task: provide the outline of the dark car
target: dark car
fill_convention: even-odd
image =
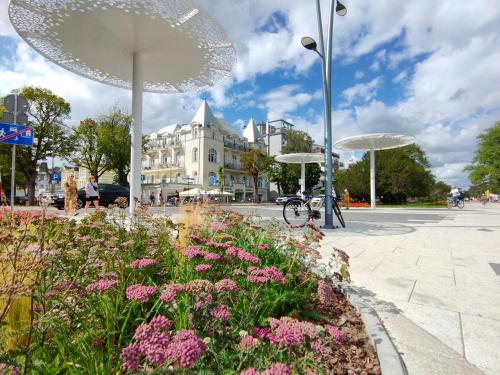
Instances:
[[[114,204],[116,199],[120,197],[127,198],[127,204],[130,193],[128,188],[117,185],[109,184],[104,184],[98,183],[100,196],[99,205],[105,207],[111,204]],[[59,209],[64,209],[64,193],[59,193],[53,197],[53,201],[52,206],[53,206]],[[77,207],[79,209],[85,206],[85,189],[83,188],[78,190],[78,194]]]

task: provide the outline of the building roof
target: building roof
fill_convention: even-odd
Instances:
[[[253,119],[252,117],[246,126],[243,131],[243,137],[246,137],[249,142],[254,142],[258,141],[261,137],[261,135]]]
[[[215,117],[206,100],[203,100],[203,101],[196,113],[191,122],[191,124],[196,123],[202,125],[203,127],[210,126],[210,125],[218,123],[217,118]]]

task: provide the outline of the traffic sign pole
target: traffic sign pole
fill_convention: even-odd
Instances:
[[[11,179],[11,210],[13,213],[14,209],[15,189],[16,189],[15,184],[15,171],[16,149],[16,144],[12,145],[12,158]],[[15,99],[13,116],[14,114],[14,124],[17,124],[17,110],[18,112],[17,103],[17,99],[18,97],[17,92],[14,97]]]

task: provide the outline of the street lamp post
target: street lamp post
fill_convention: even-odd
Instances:
[[[328,25],[327,46],[326,55],[325,53],[321,13],[320,0],[316,0],[317,19],[318,23],[319,51],[318,45],[314,39],[310,37],[303,37],[301,43],[306,49],[315,51],[321,57],[322,65],[323,90],[324,102],[325,142],[325,163],[326,167],[325,190],[325,222],[323,228],[328,229],[333,229],[332,190],[332,135],[331,112],[331,71],[332,49],[332,43],[334,8],[335,0],[331,0],[330,5]],[[343,16],[347,13],[347,9],[342,3],[337,0],[336,3],[335,11],[339,16]]]

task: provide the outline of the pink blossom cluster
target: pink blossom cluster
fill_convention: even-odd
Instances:
[[[142,325],[137,328],[134,336],[134,342],[121,350],[122,366],[122,370],[134,372],[139,371],[142,359],[146,358],[149,363],[154,366],[158,366],[162,364],[167,360],[184,368],[190,368],[198,358],[202,356],[206,350],[206,346],[202,340],[197,337],[193,331],[189,330],[180,331],[172,337],[170,331],[172,324],[170,320],[163,316],[157,316],[148,323]]]
[[[229,226],[228,224],[220,222],[215,222],[214,224],[213,222],[209,228],[210,231],[222,231],[226,230]]]
[[[221,243],[210,241],[212,240],[205,239],[199,236],[193,235],[191,235],[190,238],[193,241],[206,246],[209,247],[221,250],[225,250],[230,247],[232,247],[232,244],[228,243]]]
[[[276,363],[270,368],[264,371],[260,372],[252,368],[245,370],[240,373],[240,375],[290,375],[291,371],[289,367],[281,363]]]
[[[206,294],[200,295],[197,301],[194,306],[196,310],[197,309],[201,309],[211,303],[212,303],[213,299],[212,295],[208,293]]]
[[[250,335],[244,335],[238,345],[241,351],[249,351],[255,348],[260,344],[260,340],[257,339]]]
[[[195,266],[195,271],[198,272],[202,272],[207,271],[213,268],[212,267],[210,264],[197,264],[199,265]]]
[[[195,295],[199,295],[207,293],[212,291],[214,286],[213,285],[209,280],[201,279],[196,279],[191,281],[184,285],[184,287],[186,292],[191,293]]]
[[[334,290],[331,284],[322,278],[318,283],[317,294],[319,300],[322,305],[328,307],[332,307],[336,304],[337,298],[335,294]]]
[[[311,340],[315,340],[320,338],[320,336],[314,324],[311,323],[306,321],[302,321],[289,317],[284,316],[286,317],[281,317],[279,321],[281,323],[285,323],[289,325],[291,325],[297,328],[306,336],[308,336]]]
[[[103,292],[117,285],[118,284],[118,280],[101,279],[96,282],[87,285],[85,289],[88,291]]]
[[[257,257],[249,253],[242,249],[232,246],[228,248],[225,250],[226,254],[232,256],[241,260],[256,264],[260,264],[261,260]]]
[[[182,251],[182,255],[188,258],[189,259],[193,259],[197,257],[201,257],[205,259],[206,260],[212,260],[212,261],[228,263],[226,259],[222,257],[218,254],[210,252],[207,252],[196,246],[191,245]]]
[[[240,290],[240,289],[235,281],[231,279],[222,279],[214,284],[214,288],[216,292],[235,292]]]
[[[271,328],[265,328],[256,327],[252,328],[252,334],[257,337],[262,339],[266,339],[273,343],[277,343],[278,339],[272,334]]]
[[[265,244],[261,243],[263,244],[259,244],[257,247],[259,250],[264,251],[269,250],[270,246],[269,248],[269,245]]]
[[[118,278],[118,274],[115,272],[110,271],[110,272],[103,273],[99,273],[99,277],[102,278]]]
[[[293,324],[286,322],[273,318],[267,318],[270,325],[278,342],[288,347],[295,345],[300,345],[304,344],[305,340],[305,336],[300,329]]]
[[[233,276],[245,276],[245,274],[242,270],[238,269],[234,269],[236,270],[233,270]]]
[[[325,327],[326,332],[333,338],[338,345],[342,345],[346,343],[347,339],[343,332],[339,329],[336,327],[327,324]]]
[[[83,297],[86,293],[82,290],[80,290],[77,284],[73,282],[66,281],[62,281],[57,284],[52,290],[47,291],[44,295],[45,298],[49,298],[53,297],[61,292],[71,291],[74,293],[78,296]]]
[[[252,283],[264,283],[269,282],[274,280],[275,281],[282,285],[286,284],[286,281],[281,272],[274,266],[270,267],[266,267],[261,269],[253,266],[247,268],[248,275],[247,276],[247,280]]]
[[[230,319],[230,315],[229,310],[227,306],[223,304],[221,304],[210,310],[210,315],[212,316],[216,319],[222,322],[227,321]]]
[[[166,303],[170,303],[174,301],[177,297],[178,294],[185,291],[185,289],[183,285],[179,284],[169,284],[167,285],[166,285],[160,297],[161,300]]]
[[[131,268],[136,269],[143,269],[154,265],[158,262],[154,259],[145,258],[143,259],[138,259],[132,262],[131,264]]]
[[[349,266],[349,258],[350,258],[348,254],[344,251],[340,249],[334,247],[333,249],[336,253],[347,266]]]
[[[157,291],[155,287],[139,284],[134,284],[126,288],[126,298],[129,300],[134,300],[138,301],[142,303],[146,303],[150,296],[154,295]]]

